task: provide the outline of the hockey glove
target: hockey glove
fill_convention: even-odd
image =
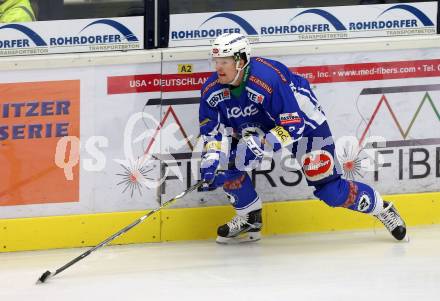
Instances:
[[[222,185],[218,181],[217,171],[220,165],[220,160],[224,161],[225,157],[221,149],[221,142],[216,140],[212,140],[206,142],[204,146],[204,153],[202,156],[200,171],[201,177],[205,183],[202,187],[202,191],[213,190]]]
[[[243,136],[240,140],[237,146],[236,167],[237,169],[245,171],[251,170],[257,168],[261,162],[265,154],[261,137],[256,134],[248,134],[250,135]]]
[[[276,126],[268,132],[262,138],[255,133],[251,133],[242,137],[237,147],[236,167],[240,170],[248,171],[257,168],[261,162],[265,154],[268,154],[272,152],[276,152],[282,148],[291,145],[294,141],[288,132],[281,126]]]
[[[200,171],[202,180],[209,184],[213,182],[215,177],[216,172],[219,165],[220,159],[219,153],[215,152],[211,152],[203,155],[201,162],[201,164]]]

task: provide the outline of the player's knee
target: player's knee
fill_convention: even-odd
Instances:
[[[259,199],[257,194],[247,173],[240,171],[239,172],[229,171],[226,178],[224,183],[223,188],[230,201],[235,208],[238,209],[246,208],[257,202]]]
[[[324,202],[328,205],[334,207],[338,207],[343,206],[347,199],[349,192],[347,188],[347,181],[339,177],[333,180],[323,184],[315,187],[314,195]]]
[[[224,181],[223,188],[225,191],[241,189],[245,185],[246,181],[247,174],[245,172],[236,170],[229,170],[225,171],[225,177]]]

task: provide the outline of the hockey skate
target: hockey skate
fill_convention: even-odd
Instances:
[[[222,244],[228,244],[246,242],[256,241],[260,240],[261,236],[262,218],[261,214],[262,210],[260,209],[251,212],[244,216],[237,215],[229,222],[219,227],[217,231],[218,236],[217,237],[216,242]]]
[[[393,204],[394,203],[384,201],[383,206],[383,210],[376,216],[385,226],[395,239],[399,240],[404,240],[409,241],[409,238],[406,232],[406,227],[405,223],[397,211]]]

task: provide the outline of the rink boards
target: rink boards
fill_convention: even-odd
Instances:
[[[197,180],[200,151],[197,117],[199,90],[209,73],[208,47],[120,53],[60,55],[8,59],[0,62],[1,93],[0,122],[0,179],[0,251],[9,251],[94,245],[165,201],[178,194]],[[296,72],[308,78],[329,119],[346,177],[369,183],[395,203],[410,225],[439,223],[440,153],[439,121],[440,97],[440,59],[438,55],[440,40],[436,37],[405,38],[299,43],[262,44],[255,47],[255,54],[280,60]],[[265,205],[265,234],[369,228],[380,226],[371,218],[343,210],[330,208],[315,200],[300,171],[295,168],[295,162],[281,152],[273,161],[250,174]],[[196,192],[176,203],[173,209],[163,210],[119,239],[114,243],[154,242],[213,238],[218,225],[223,223],[233,214],[222,191]],[[147,186],[136,184],[142,176]],[[163,178],[158,183],[150,178]]]
[[[58,248],[64,248],[94,246],[148,212],[144,211],[132,211],[128,212],[102,213],[98,214],[12,219],[0,219],[0,231],[2,239],[1,252]],[[303,200],[265,203],[263,209],[263,235],[277,235],[281,234],[362,229],[378,229],[383,230],[383,225],[373,217],[339,208],[331,208],[316,200]],[[213,207],[195,208],[166,209],[157,213],[110,244],[144,243],[187,240],[215,239],[218,225],[222,224],[233,216],[234,212],[230,206],[211,206]],[[440,193],[420,193],[416,194],[385,196],[385,199],[392,200],[404,217],[408,226],[425,225],[440,224]]]

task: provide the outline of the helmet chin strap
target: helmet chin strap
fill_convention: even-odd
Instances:
[[[237,80],[238,80],[240,73],[248,64],[247,62],[242,68],[239,67],[240,61],[239,59],[236,63],[236,67],[237,73],[233,80],[229,83],[227,84],[231,85],[235,85]]]

